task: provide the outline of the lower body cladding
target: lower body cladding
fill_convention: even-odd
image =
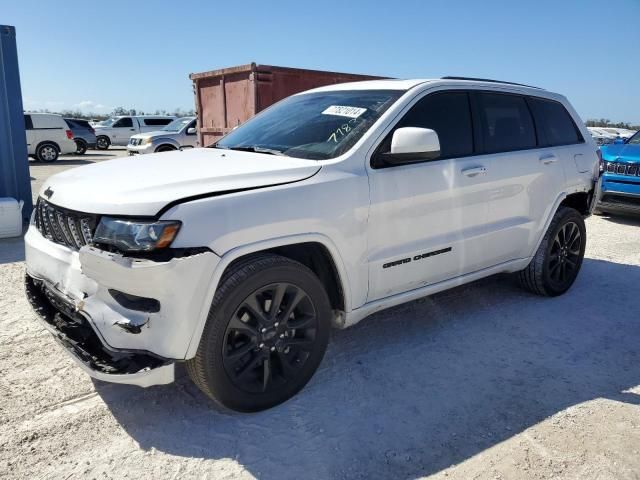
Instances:
[[[213,275],[220,258],[213,253],[206,251],[174,257],[164,261],[131,258],[85,246],[78,253],[48,240],[31,226],[25,237],[25,248],[27,268],[26,289],[29,300],[47,328],[65,348],[82,368],[93,377],[105,381],[143,386],[171,383],[174,379],[174,362],[185,359],[201,317]]]
[[[605,212],[614,212],[634,214],[640,214],[640,178],[630,178],[632,179],[622,178],[610,179],[604,175],[601,194],[595,210]]]

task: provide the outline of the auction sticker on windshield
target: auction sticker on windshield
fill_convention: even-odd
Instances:
[[[326,115],[335,115],[345,117],[353,118],[357,118],[363,114],[367,109],[365,108],[349,106],[344,106],[332,105],[325,109],[322,113]]]

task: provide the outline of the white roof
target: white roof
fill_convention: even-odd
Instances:
[[[498,87],[501,88],[509,88],[521,91],[528,91],[532,94],[536,94],[544,96],[549,96],[553,95],[552,93],[540,88],[529,86],[497,81],[486,81],[470,79],[388,79],[353,82],[330,85],[317,88],[301,93],[329,91],[352,90],[400,90],[405,91],[422,84],[429,84],[434,86],[441,85],[454,85],[474,87],[474,88],[483,87],[490,89]]]

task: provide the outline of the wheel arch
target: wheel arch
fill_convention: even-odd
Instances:
[[[179,149],[173,143],[166,141],[164,141],[158,145],[154,150],[154,154],[156,152],[160,152],[162,148],[169,147],[169,149],[174,151]]]
[[[198,321],[189,344],[185,360],[195,356],[202,335],[212,301],[219,284],[224,275],[232,266],[257,254],[270,253],[283,256],[304,264],[316,274],[327,290],[332,308],[337,313],[333,323],[341,327],[341,322],[344,318],[344,313],[351,310],[350,290],[348,278],[344,263],[337,248],[329,238],[320,234],[305,234],[289,237],[272,239],[235,248],[223,254],[212,275],[208,292],[204,299]]]
[[[35,149],[36,155],[39,148],[45,145],[52,145],[57,148],[59,153],[61,152],[61,149],[58,143],[52,140],[44,140],[40,142],[39,142],[36,147]]]

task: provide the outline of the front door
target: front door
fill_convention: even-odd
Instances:
[[[374,300],[422,287],[478,270],[485,266],[486,228],[490,188],[482,166],[473,155],[474,143],[469,95],[465,91],[453,91],[432,93],[419,99],[393,128],[412,126],[434,129],[438,135],[441,147],[441,155],[438,159],[402,165],[385,165],[376,153],[389,151],[392,129],[373,155],[369,171],[370,203],[368,259],[370,279],[368,301]]]
[[[112,127],[112,144],[117,145],[127,145],[131,136],[136,134],[137,130],[134,127],[134,120],[130,117],[124,117],[116,121]]]

